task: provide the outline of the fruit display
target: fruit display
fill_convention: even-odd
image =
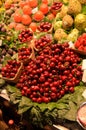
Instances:
[[[25,125],[29,123],[34,126],[42,128],[47,124],[51,126],[59,119],[63,120],[67,120],[76,122],[76,114],[79,107],[81,103],[83,103],[86,99],[83,95],[86,88],[86,84],[82,80],[83,74],[82,63],[85,58],[86,60],[86,2],[83,0],[22,0],[17,0],[13,1],[11,0],[7,0],[2,2],[3,3],[0,7],[0,14],[1,12],[0,19],[0,95],[3,93],[1,93],[4,89],[7,91],[8,97],[6,100],[9,98],[10,102],[14,105],[15,110],[18,115],[20,119],[18,122],[14,118],[6,119],[6,123],[15,130],[14,126],[20,125],[21,122],[25,121]],[[72,43],[73,47],[69,44]]]
[[[78,36],[82,34],[82,33],[86,31],[86,10],[85,12],[86,5],[81,2],[78,0],[71,0],[67,1],[63,0],[63,3],[65,4],[63,4],[61,9],[56,15],[54,23],[55,37],[56,41],[58,41],[62,43],[64,41],[70,41],[75,42],[77,40]],[[57,33],[59,29],[62,29],[65,33],[66,37],[62,37],[63,34],[61,33],[60,35],[60,30],[58,34]],[[61,38],[60,39],[58,38],[59,36],[59,34]],[[73,31],[73,32],[70,31],[74,30]]]
[[[32,101],[40,103],[43,102],[47,103],[53,101],[55,101],[62,97],[66,93],[70,92],[74,92],[74,87],[79,84],[80,80],[81,80],[82,74],[81,66],[78,66],[78,63],[80,63],[81,59],[72,51],[68,48],[68,44],[65,43],[63,46],[59,44],[55,44],[50,46],[51,47],[47,46],[36,58],[36,59],[27,64],[24,69],[18,83],[17,82],[17,87],[21,89],[22,96],[23,95],[24,95],[30,98],[31,98]],[[63,57],[65,57],[64,61],[63,58]],[[70,56],[67,55],[69,54]],[[67,77],[68,75],[68,79]]]

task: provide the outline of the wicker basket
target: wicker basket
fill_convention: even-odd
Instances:
[[[84,51],[79,50],[74,48],[72,48],[73,51],[77,53],[82,55],[86,55],[86,52]]]
[[[7,82],[13,83],[17,83],[21,74],[21,73],[23,69],[23,64],[22,62],[17,72],[14,77],[15,78],[10,78],[2,77],[2,79],[3,79]]]

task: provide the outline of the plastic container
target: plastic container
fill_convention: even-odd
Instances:
[[[76,119],[80,126],[85,130],[86,130],[86,102],[85,102],[81,104],[77,112],[77,114]]]

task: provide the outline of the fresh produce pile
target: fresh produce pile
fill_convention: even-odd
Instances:
[[[76,54],[68,48],[68,44],[66,42],[64,45],[58,44],[54,44],[50,46],[48,46],[40,52],[39,51],[39,55],[36,58],[25,65],[22,73],[18,83],[17,82],[17,87],[21,89],[22,96],[23,95],[24,95],[32,99],[32,101],[40,103],[43,102],[47,103],[51,101],[56,101],[60,98],[66,93],[70,92],[74,92],[74,87],[80,83],[82,76],[82,72],[81,67],[82,66],[78,65],[81,61],[81,60],[77,54]],[[27,54],[27,51],[26,52]]]
[[[51,125],[57,118],[66,119],[74,121],[76,120],[76,112],[79,106],[85,99],[82,94],[85,89],[85,85],[82,81],[83,70],[82,72],[82,61],[86,56],[86,1],[84,0],[23,0],[19,0],[13,1],[7,0],[1,3],[0,10],[1,15],[0,16],[0,77],[0,91],[6,89],[12,103],[16,105],[17,111],[24,118],[29,121],[33,124],[41,127],[47,123]],[[70,42],[73,42],[74,48],[70,48]],[[84,55],[78,51],[84,52]],[[14,79],[18,79],[15,81],[9,79]],[[71,115],[71,113],[72,112],[75,114]]]

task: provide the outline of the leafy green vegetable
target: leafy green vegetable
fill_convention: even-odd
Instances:
[[[21,99],[21,101],[18,107],[19,107],[19,109],[18,113],[21,114],[25,112],[31,108],[33,106],[31,100],[26,97],[23,96]]]
[[[84,85],[83,87],[81,82],[80,86],[75,87],[75,92],[71,94],[67,94],[65,95],[60,99],[56,102],[52,102],[45,104],[47,103],[41,103],[41,104],[33,102],[28,98],[23,96],[22,97],[19,89],[18,89],[14,86],[9,85],[8,84],[7,89],[10,95],[11,101],[13,101],[13,103],[18,104],[18,112],[19,114],[23,114],[24,118],[27,118],[28,121],[37,126],[43,127],[43,125],[47,124],[52,125],[58,118],[65,119],[72,121],[75,121],[76,119],[76,114],[77,110],[81,103],[85,101],[86,100],[82,95],[82,94],[86,88]]]
[[[77,107],[78,106],[71,101],[69,101],[69,107],[70,107],[69,111],[66,112],[66,114],[64,114],[64,118],[70,120],[71,121],[75,121],[76,119]]]
[[[7,85],[7,87],[6,88],[9,93],[10,98],[11,102],[13,102],[15,104],[19,103],[21,99],[21,91],[20,93],[19,88],[18,90],[15,86]]]

